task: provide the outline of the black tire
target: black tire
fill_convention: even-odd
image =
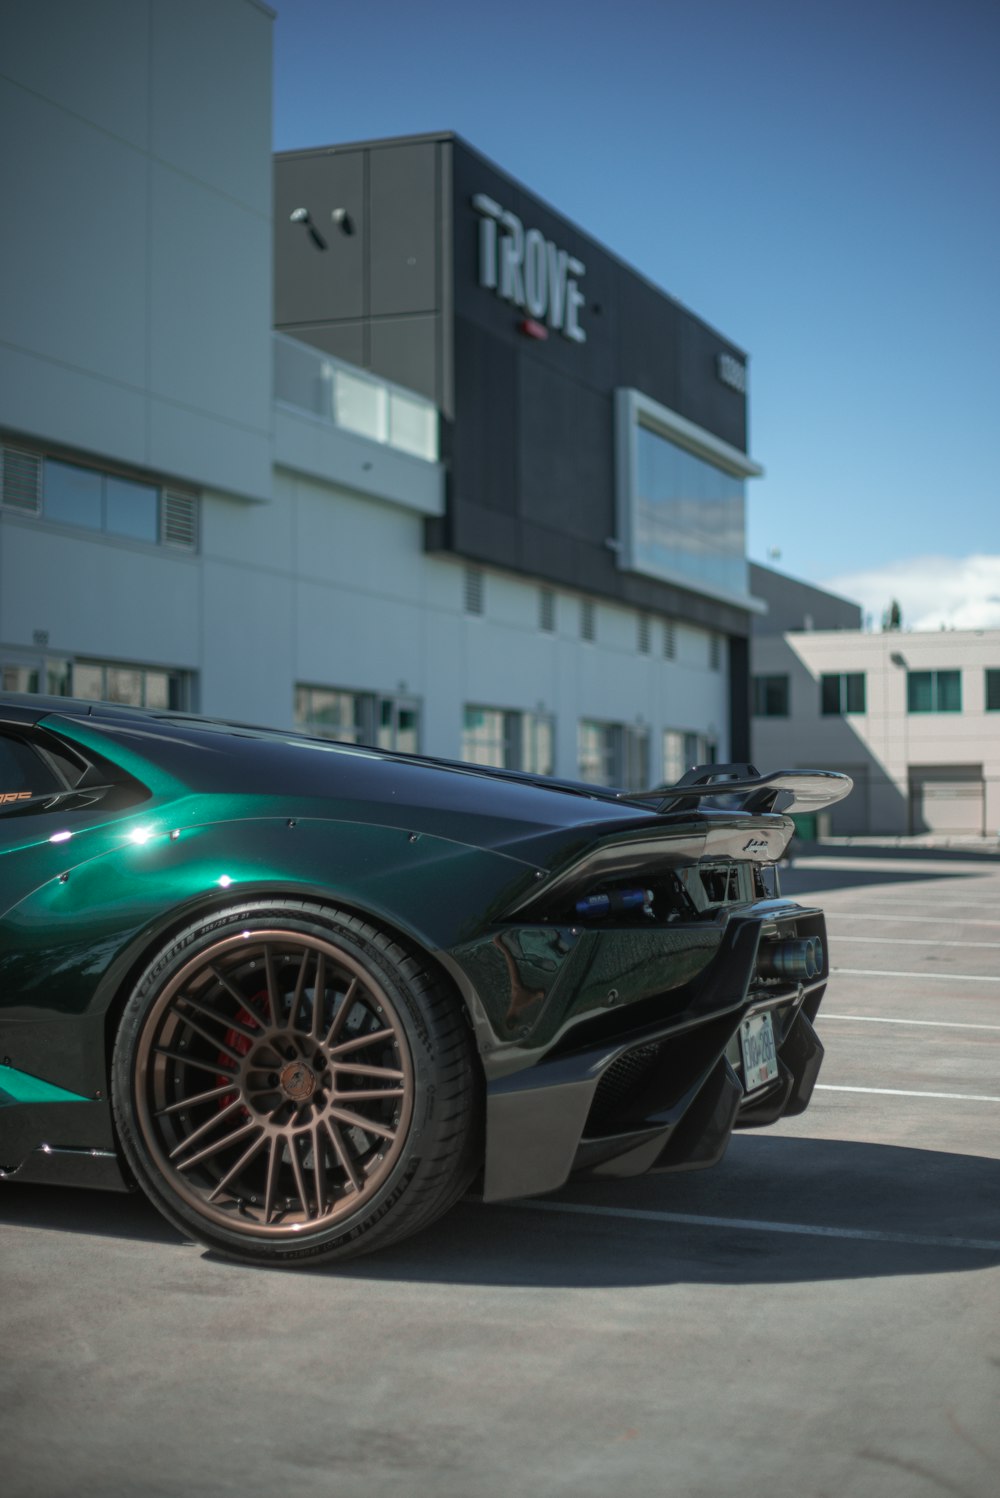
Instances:
[[[153,959],[124,1008],[112,1059],[112,1104],[122,1148],[139,1184],[156,1207],[183,1233],[225,1256],[256,1264],[296,1265],[350,1257],[396,1241],[435,1220],[460,1196],[481,1164],[481,1086],[478,1062],[459,999],[447,983],[393,938],[359,918],[309,902],[275,899],[249,901],[192,924]]]

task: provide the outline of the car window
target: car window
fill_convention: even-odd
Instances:
[[[0,811],[34,797],[46,795],[64,788],[51,767],[47,765],[28,743],[16,737],[0,734]]]

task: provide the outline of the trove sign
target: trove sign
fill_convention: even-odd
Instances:
[[[519,217],[484,194],[475,194],[472,199],[473,206],[481,216],[479,230],[479,285],[496,292],[497,296],[526,311],[532,319],[544,322],[569,340],[580,343],[586,342],[586,331],[580,326],[579,313],[585,299],[579,288],[579,280],[586,272],[581,261],[545,238],[539,229],[525,229]]]

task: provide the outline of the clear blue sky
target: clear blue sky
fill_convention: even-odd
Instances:
[[[887,567],[930,556],[953,560],[1000,552],[1000,2],[992,0],[623,0],[490,0],[275,0],[274,145],[279,150],[430,130],[453,130],[745,349],[751,355],[751,449],[767,476],[749,486],[748,551],[758,561],[780,547],[779,569],[820,583],[879,571],[876,598]]]

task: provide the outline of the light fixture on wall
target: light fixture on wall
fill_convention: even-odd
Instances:
[[[347,210],[341,206],[332,210],[330,219],[345,236],[352,236],[355,232],[355,224]]]
[[[308,208],[300,207],[293,210],[290,216],[290,221],[294,223],[300,223],[304,225],[313,243],[317,249],[324,251],[328,248],[326,241],[313,223]]]

